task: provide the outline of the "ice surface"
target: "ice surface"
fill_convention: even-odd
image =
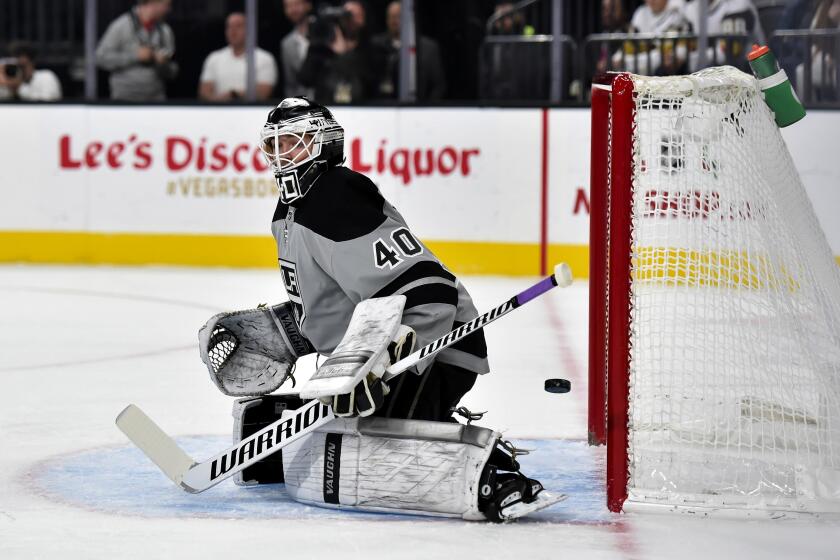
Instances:
[[[708,559],[840,558],[840,523],[822,518],[776,522],[610,514],[603,505],[603,453],[586,445],[586,282],[550,292],[487,328],[492,373],[481,378],[463,403],[473,410],[489,410],[481,424],[502,430],[520,446],[536,449],[522,460],[525,472],[539,478],[548,488],[569,494],[568,500],[531,518],[502,526],[440,519],[337,512],[290,503],[281,485],[243,489],[228,482],[200,495],[188,495],[171,484],[114,426],[115,415],[130,401],[139,405],[196,458],[206,458],[229,443],[231,399],[220,394],[210,382],[196,348],[197,330],[212,313],[283,300],[282,283],[278,272],[213,269],[4,266],[0,268],[0,381],[0,558],[264,558],[315,558],[338,555],[343,559],[369,558],[595,558]],[[535,278],[463,278],[480,310],[489,309],[530,285]],[[559,395],[542,391],[546,377],[569,378],[573,392]],[[298,366],[299,380],[315,366],[310,358]]]

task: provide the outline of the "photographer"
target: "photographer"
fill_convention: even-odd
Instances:
[[[139,0],[136,7],[116,19],[109,25],[96,50],[97,64],[105,70],[111,72],[109,81],[112,99],[138,102],[151,101],[161,101],[166,100],[165,81],[173,79],[177,73],[177,65],[172,59],[175,49],[174,36],[170,27],[163,21],[171,7],[171,0]]]
[[[366,26],[366,12],[363,4],[355,0],[349,0],[340,7],[329,7],[321,9],[316,17],[311,19],[309,26],[310,46],[298,77],[303,85],[314,88],[316,99],[325,103],[341,104],[360,103],[372,97],[377,87],[376,69],[381,67],[383,62],[378,60],[368,38]]]
[[[36,52],[34,46],[28,43],[19,42],[11,45],[9,49],[10,58],[0,60],[0,100],[49,101],[61,100],[62,95],[61,85],[55,74],[50,70],[43,69],[35,70]]]

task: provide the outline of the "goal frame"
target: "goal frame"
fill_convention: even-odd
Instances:
[[[780,517],[840,514],[840,345],[840,270],[788,151],[752,77],[730,67],[718,67],[673,80],[612,73],[596,76],[592,86],[590,192],[589,404],[588,432],[590,445],[606,445],[606,501],[610,511],[672,511],[742,517]],[[672,180],[695,189],[711,189],[722,203],[699,207],[700,214],[648,214],[645,206]],[[668,291],[674,282],[656,284],[657,278],[682,278],[688,287],[713,288],[704,292]],[[653,223],[645,218],[674,217],[675,221]],[[726,333],[723,339],[707,338],[707,333]],[[749,230],[733,219],[750,219]],[[648,258],[651,247],[665,256]],[[732,307],[743,323],[732,323]],[[744,350],[754,344],[756,355]],[[764,333],[783,333],[774,339]]]
[[[628,401],[630,356],[629,347],[631,271],[633,128],[635,110],[633,81],[628,73],[610,73],[597,76],[592,82],[590,208],[589,395],[588,432],[590,445],[607,445],[606,472],[607,505],[611,511],[620,512],[628,494]],[[610,271],[626,271],[626,274],[611,274]]]

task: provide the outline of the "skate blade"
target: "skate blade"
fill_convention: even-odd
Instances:
[[[539,493],[534,501],[529,503],[520,502],[503,509],[500,513],[500,517],[505,520],[512,520],[535,512],[549,507],[563,501],[568,497],[564,494],[555,494],[544,490]]]

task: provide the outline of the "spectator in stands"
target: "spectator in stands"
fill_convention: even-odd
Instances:
[[[819,37],[814,39],[810,55],[811,75],[810,83],[812,95],[808,96],[807,102],[812,99],[824,101],[837,100],[839,95],[837,78],[839,61],[836,56],[840,49],[838,34],[830,37]],[[822,0],[817,6],[811,25],[811,29],[827,29],[840,30],[840,0]],[[805,97],[806,90],[805,85],[806,78],[805,71],[808,58],[796,67],[796,82],[801,96]]]
[[[634,33],[641,33],[660,34],[668,32],[677,32],[685,30],[687,23],[683,12],[685,7],[683,0],[645,0],[644,4],[638,7],[631,18],[630,31]]]
[[[628,23],[623,1],[621,0],[602,0],[601,4],[600,21],[600,33],[624,33],[628,32]],[[613,69],[611,65],[611,54],[612,50],[607,43],[601,43],[596,64],[596,69],[598,73]]]
[[[786,72],[793,85],[797,88],[796,73],[796,67],[804,61],[806,44],[803,38],[798,37],[794,38],[776,38],[771,45],[780,65]],[[802,30],[809,29],[811,24],[818,1],[814,0],[788,0],[784,6],[784,10],[777,23],[777,29],[786,30]]]
[[[399,69],[401,38],[400,22],[401,18],[401,4],[399,0],[394,0],[388,4],[386,14],[386,32],[375,36],[372,41],[373,46],[380,52],[378,59],[385,61],[379,81],[378,96],[384,98],[395,98],[397,94],[397,86],[399,82]],[[440,100],[445,92],[446,84],[440,52],[438,45],[434,40],[420,35],[416,55],[417,81],[417,99],[421,101]]]
[[[295,27],[282,39],[280,48],[284,79],[284,97],[289,97],[303,95],[313,99],[314,94],[313,90],[300,84],[298,75],[306,57],[309,46],[308,32],[310,15],[312,8],[311,0],[283,0],[284,15]]]
[[[600,33],[624,33],[628,31],[628,23],[623,0],[602,0],[601,5],[601,16],[600,18],[601,24]]]
[[[347,21],[345,27],[345,34],[350,42],[363,40],[367,30],[367,9],[361,1],[357,0],[348,0],[343,4],[343,8],[347,17]]]
[[[178,70],[177,64],[172,60],[175,49],[174,33],[164,20],[171,7],[171,0],[138,0],[136,6],[116,19],[109,25],[96,50],[97,64],[110,73],[111,99],[140,102],[149,101],[161,101],[166,99],[165,82],[174,78]]]
[[[730,64],[744,68],[746,53],[753,43],[766,44],[766,38],[755,6],[751,0],[709,0],[708,8],[707,31],[709,35],[731,35],[746,34],[747,38],[743,41],[736,38],[718,40],[714,50],[709,47],[707,59],[713,65]],[[699,29],[699,4],[698,0],[694,0],[686,5],[685,14],[691,29],[696,34]],[[692,71],[699,70],[697,52],[691,53],[689,66]]]
[[[246,28],[246,18],[243,13],[235,12],[227,16],[225,34],[228,46],[210,53],[204,62],[200,78],[199,91],[199,98],[206,101],[225,102],[244,99],[247,85]],[[262,101],[270,98],[277,80],[277,67],[273,55],[257,47],[254,52],[256,76],[256,99]]]
[[[663,38],[653,40],[643,39],[626,43],[624,50],[614,54],[612,67],[632,71],[639,74],[670,75],[685,73],[688,54],[686,41]],[[685,32],[689,28],[684,13],[685,6],[683,0],[646,0],[644,4],[638,7],[632,17],[630,25],[631,33],[658,35],[675,32]]]
[[[709,34],[726,34],[747,33],[752,41],[761,44],[765,44],[766,40],[756,7],[751,0],[709,0],[708,9],[707,29]],[[691,26],[692,30],[696,33],[699,28],[699,4],[698,0],[693,0],[685,6],[685,15]]]
[[[316,101],[326,104],[358,103],[370,99],[377,91],[378,70],[385,64],[378,59],[368,37],[366,11],[364,4],[357,0],[349,0],[339,9],[332,8],[322,9],[309,25],[310,43],[306,58],[298,75],[301,84],[314,89]]]
[[[791,30],[808,29],[814,13],[817,0],[788,0],[785,4],[784,9],[778,21],[777,29]]]
[[[56,101],[61,99],[62,95],[61,85],[57,77],[50,69],[36,69],[37,54],[34,46],[28,43],[20,42],[10,44],[9,50],[10,58],[0,61],[0,100],[47,101]]]

